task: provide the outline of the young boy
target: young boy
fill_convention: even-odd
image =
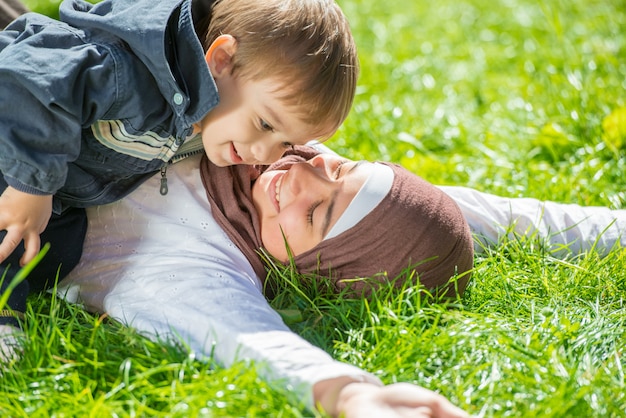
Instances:
[[[40,249],[40,238],[52,244],[41,269],[28,277],[34,280],[54,280],[60,262],[62,277],[78,260],[86,226],[83,208],[119,200],[158,169],[163,175],[161,193],[167,193],[166,169],[169,162],[204,149],[210,160],[219,165],[271,163],[293,145],[329,138],[346,118],[353,100],[358,69],[356,50],[347,21],[333,0],[105,0],[94,5],[80,0],[65,0],[60,7],[60,22],[34,13],[24,14],[0,33],[0,148],[0,193],[0,263],[9,270],[0,288],[2,293],[19,266],[29,262]],[[23,308],[28,290],[28,282],[13,291],[9,305],[12,310]]]

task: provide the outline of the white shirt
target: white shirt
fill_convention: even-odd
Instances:
[[[227,367],[237,360],[251,360],[255,362],[258,372],[269,381],[280,380],[282,385],[313,409],[312,385],[319,381],[340,376],[352,376],[356,379],[378,382],[377,378],[353,366],[336,361],[324,351],[312,345],[291,331],[267,302],[262,293],[262,285],[244,256],[215,221],[200,178],[198,157],[192,157],[169,167],[167,172],[169,191],[166,196],[159,195],[160,175],[155,175],[122,201],[88,209],[89,227],[80,264],[59,285],[59,294],[71,302],[83,304],[90,311],[107,312],[109,316],[154,338],[169,338],[183,343],[199,356],[211,356]]]

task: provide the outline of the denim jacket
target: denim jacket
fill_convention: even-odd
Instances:
[[[105,0],[95,5],[79,0],[65,0],[60,7],[60,21],[33,13],[26,14],[11,23],[0,35],[0,169],[7,183],[18,190],[33,194],[54,194],[54,212],[69,206],[83,207],[107,203],[120,198],[136,187],[142,179],[160,169],[181,149],[181,145],[192,137],[193,124],[201,120],[219,101],[216,85],[209,71],[200,42],[194,30],[190,0]]]

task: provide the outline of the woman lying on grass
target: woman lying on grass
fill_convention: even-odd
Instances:
[[[466,416],[463,412],[436,393],[409,384],[383,385],[374,375],[335,360],[291,331],[268,303],[263,292],[266,273],[262,252],[285,264],[292,262],[300,273],[329,277],[338,288],[347,287],[356,295],[369,292],[379,281],[385,282],[398,276],[397,285],[407,276],[401,274],[411,265],[424,286],[451,296],[464,292],[473,262],[472,240],[468,227],[457,205],[442,191],[398,166],[384,163],[355,162],[330,154],[316,155],[314,148],[300,148],[298,154],[284,158],[260,174],[246,166],[219,168],[204,160],[192,158],[172,166],[168,172],[169,194],[159,195],[160,178],[156,175],[120,203],[90,209],[88,234],[81,262],[61,284],[58,292],[68,300],[84,304],[90,311],[102,312],[155,338],[177,341],[202,356],[212,356],[226,367],[239,360],[253,360],[262,376],[289,389],[311,409],[318,407],[334,416],[342,412],[349,416],[393,416],[410,410],[446,417]],[[359,277],[374,277],[371,282]]]
[[[457,219],[457,210],[447,197],[409,174],[406,181],[414,188],[407,198],[406,212],[383,201],[359,222],[353,210],[365,202],[374,207],[385,189],[385,169],[330,156],[295,165],[292,156],[271,168],[290,168],[295,176],[271,169],[256,181],[254,190],[249,188],[250,173],[242,168],[220,172],[205,163],[201,165],[211,202],[200,179],[197,158],[173,165],[169,173],[170,193],[165,197],[159,196],[160,179],[157,175],[122,202],[89,210],[89,232],[82,262],[61,285],[60,293],[70,301],[83,303],[90,311],[102,312],[153,337],[180,341],[199,355],[213,356],[226,366],[238,360],[255,360],[259,372],[269,380],[296,389],[296,397],[305,400],[310,408],[317,401],[329,412],[341,411],[359,416],[362,408],[380,417],[377,407],[391,407],[384,402],[393,396],[403,402],[449,412],[438,416],[458,416],[460,412],[444,399],[427,390],[409,385],[391,385],[383,389],[372,375],[336,361],[289,330],[264,298],[262,281],[267,276],[259,254],[253,250],[263,238],[267,249],[281,260],[288,260],[283,238],[284,233],[295,257],[293,262],[304,271],[315,271],[318,265],[317,250],[321,251],[322,272],[330,272],[326,265],[337,266],[334,277],[338,287],[345,284],[336,278],[375,275],[380,265],[389,268],[385,281],[407,267],[411,252],[394,258],[394,251],[405,251],[410,241],[421,258],[429,247],[450,255],[436,268],[436,263],[422,264],[422,278],[431,288],[443,284],[451,276],[470,268],[470,251],[464,221]],[[544,239],[548,246],[560,246],[575,254],[595,244],[596,250],[626,243],[626,211],[563,205],[529,199],[507,199],[464,188],[448,187],[443,189],[455,198],[474,232],[481,236],[476,248],[494,244],[507,233],[532,234]],[[344,184],[336,201],[338,211],[347,206],[341,215],[333,214],[329,225],[324,227],[327,209],[321,196],[334,194],[331,184]],[[458,274],[456,291],[462,292],[469,276]],[[456,239],[465,250],[448,252]],[[258,208],[260,223],[249,222]],[[294,197],[300,196],[302,206],[295,206]],[[365,250],[349,251],[360,245],[366,245]],[[367,383],[342,386],[354,380]],[[356,290],[366,282],[356,281]],[[278,215],[275,204],[284,209]],[[357,188],[359,197],[350,198]],[[370,179],[369,170],[377,174]]]
[[[293,165],[293,157],[286,157],[257,179],[250,191],[247,171],[237,168],[215,172],[214,167],[191,160],[172,166],[170,194],[164,199],[158,195],[159,179],[158,175],[121,203],[89,211],[89,233],[83,259],[59,290],[68,300],[82,302],[91,311],[102,312],[149,335],[181,341],[198,355],[212,355],[226,367],[238,360],[253,360],[264,378],[295,389],[296,399],[304,399],[311,409],[317,403],[334,415],[342,410],[348,416],[391,416],[383,408],[393,408],[388,402],[394,396],[398,407],[421,406],[439,416],[463,416],[448,401],[423,388],[405,384],[380,387],[376,377],[336,360],[293,333],[266,301],[262,283],[266,275],[262,261],[249,242],[265,242],[265,249],[283,261],[288,259],[283,241],[283,233],[293,251],[295,265],[303,272],[315,272],[320,262],[322,274],[332,270],[338,287],[343,284],[336,277],[374,276],[385,266],[389,275],[377,277],[386,280],[400,274],[409,262],[440,256],[436,259],[418,266],[422,283],[431,288],[443,285],[456,273],[456,292],[462,292],[470,275],[462,273],[471,267],[471,246],[464,221],[458,218],[457,208],[448,197],[416,177],[394,167],[394,185],[401,179],[405,182],[392,199],[384,199],[366,215],[352,213],[358,206],[366,212],[381,196],[384,185],[371,183],[384,180],[386,169],[329,155]],[[548,203],[529,199],[506,199],[463,188],[446,188],[457,200],[474,230],[480,234],[486,244],[498,241],[512,221],[519,234],[532,233],[544,237],[548,246],[571,244],[570,251],[583,251],[593,242],[607,249],[626,240],[626,212]],[[348,192],[348,199],[359,188],[358,196],[347,202],[336,196],[337,212],[346,207],[341,216],[332,214],[328,232],[315,232],[323,227],[328,209],[322,197],[336,192],[335,184],[343,184],[340,193]],[[260,221],[250,227],[248,215],[258,211]],[[367,381],[340,388],[348,382]],[[201,172],[210,201],[199,177]],[[290,167],[288,174],[279,170]]]

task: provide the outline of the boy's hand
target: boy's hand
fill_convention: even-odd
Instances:
[[[52,211],[52,195],[33,195],[21,192],[9,186],[0,196],[0,230],[7,230],[6,235],[0,244],[0,262],[2,262],[12,253],[23,239],[25,251],[20,260],[20,265],[23,266],[34,258],[40,249],[40,235],[48,224]]]
[[[398,383],[385,386],[379,386],[366,383],[351,383],[341,389],[337,402],[337,411],[345,418],[357,417],[361,418],[372,417],[387,417],[391,418],[416,417],[443,418],[459,418],[470,417],[467,413],[454,405],[444,397],[425,388],[407,383]]]

